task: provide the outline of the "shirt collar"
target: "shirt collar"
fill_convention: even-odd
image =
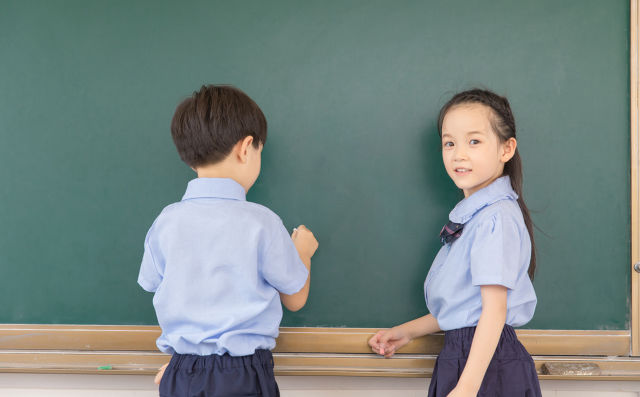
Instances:
[[[493,181],[490,185],[483,188],[458,203],[454,209],[450,212],[449,217],[450,221],[463,224],[469,221],[477,211],[485,207],[499,201],[509,199],[515,200],[519,197],[512,188],[509,176],[503,176]]]
[[[246,193],[243,187],[237,182],[230,178],[196,178],[189,182],[185,193],[182,200],[185,200],[199,198],[213,198],[230,199],[244,201],[246,200]]]

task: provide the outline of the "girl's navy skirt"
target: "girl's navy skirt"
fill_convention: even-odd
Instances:
[[[273,371],[273,359],[270,350],[256,350],[254,354],[246,356],[213,355],[206,356],[174,354],[162,378],[159,389],[160,397],[183,397],[190,396],[207,397],[230,396],[245,396],[276,397],[280,395]]]
[[[509,325],[505,325],[495,352],[484,377],[478,396],[495,397],[541,397],[541,393],[535,365],[530,355],[519,341],[513,328]],[[436,361],[428,393],[428,397],[446,397],[455,387],[465,367],[471,346],[476,327],[469,327],[445,332],[445,340],[443,348]]]

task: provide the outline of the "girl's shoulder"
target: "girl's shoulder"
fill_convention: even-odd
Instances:
[[[526,228],[521,210],[517,201],[512,199],[507,199],[503,200],[500,200],[488,205],[476,212],[472,218],[466,225],[470,228],[475,228],[488,223],[493,224],[498,223],[508,223],[515,224],[519,227]]]
[[[466,242],[472,246],[479,244],[485,246],[495,244],[501,244],[507,242],[513,246],[518,246],[518,244],[525,244],[529,239],[528,231],[518,203],[514,200],[502,200],[485,207],[478,211],[474,216],[464,227],[463,236],[466,232]]]

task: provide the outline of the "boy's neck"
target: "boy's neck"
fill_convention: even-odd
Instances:
[[[227,178],[232,179],[244,187],[245,187],[245,191],[249,191],[243,184],[243,180],[241,175],[239,175],[237,167],[234,166],[227,161],[223,161],[215,164],[206,165],[195,168],[193,168],[197,174],[198,178]]]

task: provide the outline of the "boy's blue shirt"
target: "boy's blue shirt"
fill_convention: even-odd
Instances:
[[[518,196],[513,190],[508,175],[499,178],[489,185],[461,201],[450,213],[449,218],[452,222],[465,224],[461,236],[453,242],[443,245],[433,262],[424,284],[425,297],[428,309],[436,318],[441,329],[445,331],[477,325],[482,311],[482,299],[480,289],[482,285],[500,285],[507,288],[507,313],[506,324],[516,327],[524,325],[532,319],[536,307],[537,299],[528,271],[531,254],[531,241],[517,200]]]
[[[253,354],[256,349],[270,349],[274,348],[282,313],[279,291],[289,295],[297,292],[305,285],[308,272],[280,218],[266,207],[246,201],[244,188],[232,179],[220,178],[199,178],[190,181],[182,201],[167,206],[154,222],[146,236],[138,282],[146,291],[155,292],[153,302],[162,333],[157,342],[158,349],[166,353],[173,353],[205,355],[230,353],[233,357]]]

